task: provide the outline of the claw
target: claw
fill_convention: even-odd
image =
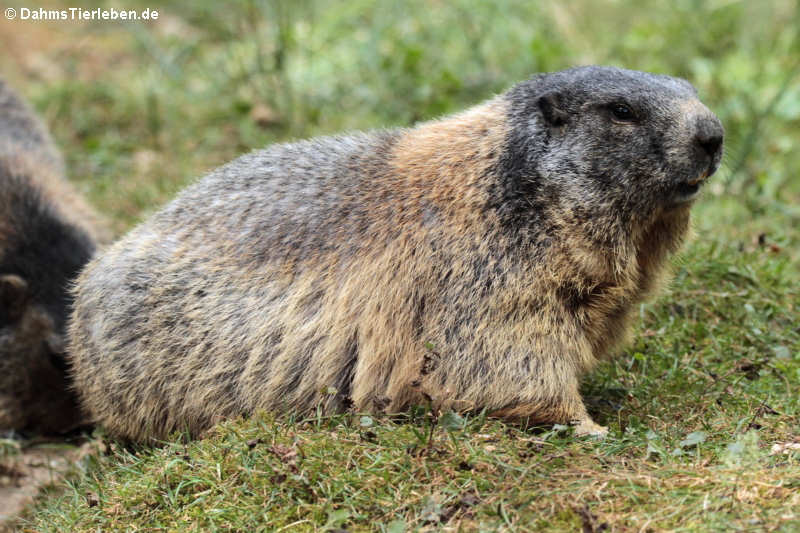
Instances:
[[[589,418],[586,419],[573,421],[574,431],[575,436],[582,437],[591,437],[601,439],[607,436],[608,432],[608,427],[599,425]]]

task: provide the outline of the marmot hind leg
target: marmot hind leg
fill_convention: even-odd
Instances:
[[[539,423],[552,423],[570,425],[575,428],[575,436],[603,438],[607,435],[608,431],[607,427],[597,424],[589,415],[579,391],[577,379],[565,387],[555,395],[543,396],[532,401],[523,401],[511,407],[495,411],[491,415],[528,425]]]

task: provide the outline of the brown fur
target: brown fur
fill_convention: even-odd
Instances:
[[[84,419],[66,379],[64,357],[66,316],[68,311],[68,286],[79,269],[91,256],[97,242],[108,240],[109,233],[102,220],[64,177],[61,157],[45,128],[24,101],[0,79],[0,431],[9,429],[50,433],[70,430]]]
[[[13,152],[6,155],[4,161],[19,175],[23,175],[27,177],[31,186],[41,195],[42,201],[57,213],[58,217],[70,225],[80,229],[90,236],[93,241],[102,245],[110,244],[113,235],[110,229],[110,223],[106,217],[97,212],[71,182],[67,179],[59,168],[54,168],[49,162],[41,160],[36,153]],[[3,227],[0,225],[0,244],[2,244]]]

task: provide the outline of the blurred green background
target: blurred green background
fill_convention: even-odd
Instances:
[[[45,114],[68,158],[72,175],[102,209],[112,215],[120,231],[163,202],[189,180],[243,152],[276,141],[356,129],[409,125],[475,104],[538,71],[556,70],[580,64],[609,64],[685,77],[695,84],[703,100],[720,116],[727,130],[725,163],[710,189],[713,196],[731,195],[752,214],[777,209],[795,223],[800,215],[800,152],[794,148],[800,133],[800,9],[796,1],[685,0],[661,2],[579,0],[563,2],[501,0],[497,2],[417,0],[398,2],[289,0],[153,3],[134,0],[126,3],[88,2],[83,5],[160,11],[157,22],[1,21],[0,34],[6,45],[0,67]],[[42,6],[63,10],[69,2],[48,2]]]

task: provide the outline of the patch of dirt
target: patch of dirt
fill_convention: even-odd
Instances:
[[[23,448],[19,453],[0,459],[0,531],[5,531],[11,520],[19,515],[25,507],[33,501],[43,487],[59,482],[73,465],[88,454],[93,453],[96,447],[92,442],[86,442],[78,446],[57,441],[27,445],[23,444]]]

